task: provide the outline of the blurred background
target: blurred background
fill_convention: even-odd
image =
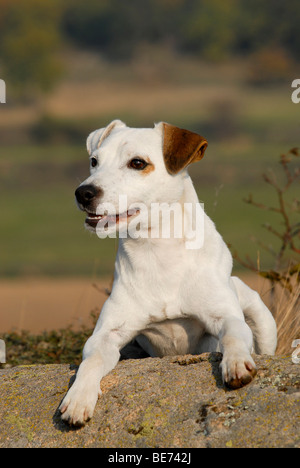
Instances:
[[[117,241],[112,239],[101,240],[85,231],[83,226],[84,216],[75,206],[74,190],[88,175],[88,158],[85,147],[86,136],[94,129],[105,126],[113,119],[120,118],[130,126],[151,127],[155,122],[164,121],[200,133],[208,139],[209,145],[204,160],[190,169],[199,197],[227,243],[242,256],[259,257],[261,269],[268,268],[273,260],[266,251],[260,251],[254,238],[269,240],[262,226],[263,222],[276,223],[276,213],[256,210],[242,201],[251,193],[265,204],[272,203],[273,193],[263,180],[262,173],[277,164],[280,154],[300,145],[300,105],[291,103],[292,81],[300,76],[300,0],[225,0],[133,0],[120,2],[116,0],[0,0],[0,78],[6,81],[6,104],[0,104],[0,330],[59,326],[71,317],[83,320],[82,316],[104,300],[103,286],[108,285],[113,272]],[[237,261],[234,270],[240,272],[241,266]]]

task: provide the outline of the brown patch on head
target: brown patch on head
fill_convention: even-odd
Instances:
[[[181,129],[175,126],[163,122],[163,155],[167,171],[173,175],[179,172],[191,163],[201,160],[208,145],[207,140],[203,137],[187,130]]]
[[[155,170],[155,166],[153,162],[151,161],[149,157],[139,156],[135,156],[130,159],[127,164],[127,167],[136,171],[140,173],[145,176],[149,174]]]
[[[147,163],[147,165],[141,172],[142,175],[147,175],[154,171],[155,170],[155,166],[149,158],[145,158],[145,160]]]

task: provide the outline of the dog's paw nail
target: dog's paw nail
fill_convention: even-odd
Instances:
[[[65,413],[65,412],[67,409],[68,405],[64,404],[66,405],[63,405],[59,407],[59,412],[60,410],[61,414]]]
[[[71,423],[69,423],[70,425],[74,427],[79,428],[84,426],[86,421],[80,420],[74,420],[76,421],[71,421]]]
[[[247,361],[246,363],[245,361],[245,366],[248,371],[250,371],[251,375],[253,372],[255,376],[257,372],[256,368],[251,362]]]
[[[251,372],[244,373],[243,375],[235,376],[237,377],[233,378],[226,382],[227,386],[232,389],[237,389],[242,387],[250,383],[254,378],[257,372],[255,368],[253,368]]]
[[[228,359],[228,356],[222,363],[223,380],[228,387],[232,389],[237,389],[242,387],[250,383],[254,378],[257,372],[255,364],[251,357],[246,357],[243,359],[239,358],[233,359]]]

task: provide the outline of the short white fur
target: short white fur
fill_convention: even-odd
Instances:
[[[152,357],[177,354],[198,353],[217,350],[223,353],[221,369],[224,382],[229,384],[233,382],[240,386],[251,381],[255,373],[255,364],[251,355],[254,349],[256,353],[275,354],[277,336],[275,322],[270,312],[257,294],[236,277],[231,277],[232,257],[226,245],[209,217],[205,214],[204,244],[201,249],[187,250],[183,239],[154,239],[150,237],[141,239],[121,238],[119,242],[112,292],[104,305],[93,334],[88,340],[83,350],[83,359],[74,382],[61,404],[62,419],[72,425],[82,425],[92,417],[100,390],[100,380],[115,367],[119,360],[121,349],[134,338]],[[175,175],[170,175],[165,166],[163,154],[163,123],[157,124],[153,129],[131,129],[118,119],[103,129],[96,130],[88,137],[87,148],[90,156],[97,158],[98,165],[91,169],[91,176],[81,184],[92,184],[102,189],[99,205],[108,202],[117,207],[119,194],[127,194],[129,204],[143,203],[150,207],[151,203],[162,202],[198,203],[198,198],[186,168]],[[155,168],[151,173],[144,175],[127,167],[128,159],[139,156],[150,159]]]

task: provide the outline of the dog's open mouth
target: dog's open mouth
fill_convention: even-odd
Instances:
[[[122,221],[126,221],[132,217],[138,214],[140,211],[139,209],[131,209],[121,214],[108,215],[110,214],[108,214],[98,215],[94,213],[87,212],[87,216],[85,220],[86,224],[94,228],[99,227],[101,226],[104,230],[110,226],[118,224]],[[99,221],[100,222],[100,226],[98,226]]]

